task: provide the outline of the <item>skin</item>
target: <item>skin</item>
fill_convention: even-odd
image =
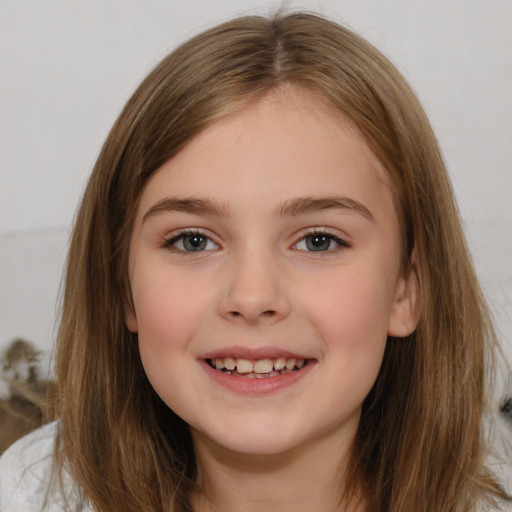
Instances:
[[[134,308],[126,310],[126,326],[138,335],[141,358],[150,382],[164,401],[191,426],[199,471],[199,483],[203,492],[194,498],[195,510],[272,510],[276,511],[357,510],[339,502],[344,464],[358,425],[362,403],[377,377],[388,335],[406,336],[414,330],[417,320],[417,278],[414,269],[403,274],[400,263],[399,225],[387,174],[353,127],[342,117],[331,113],[304,91],[290,87],[274,91],[249,108],[216,122],[191,141],[181,152],[158,169],[143,192],[131,239],[129,269]],[[244,392],[222,386],[205,370],[204,356],[212,351],[228,351],[237,350],[284,351],[304,355],[310,362],[306,371],[291,384],[270,392]],[[188,251],[181,234],[190,230],[204,238],[202,250]],[[175,208],[187,198],[199,198],[211,208]],[[312,250],[313,234],[326,233],[325,251]],[[315,199],[342,197],[342,206],[328,207]]]

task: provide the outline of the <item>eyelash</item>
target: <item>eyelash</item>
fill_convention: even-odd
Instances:
[[[292,247],[298,250],[313,253],[326,253],[344,249],[350,248],[351,244],[345,240],[325,230],[319,229],[315,229],[305,232],[301,237]],[[181,231],[163,242],[162,247],[174,252],[181,254],[190,254],[196,252],[205,252],[213,249],[208,249],[188,250],[176,247],[175,244],[181,241],[183,242],[187,237],[195,237],[200,238],[206,241],[206,246],[210,243],[214,244],[216,249],[220,246],[212,240],[207,234],[199,229]],[[333,242],[337,244],[337,247],[323,250],[313,251],[315,250],[297,249],[298,244],[303,242],[307,244],[306,240],[313,237],[317,237],[329,242],[329,246]]]
[[[351,244],[345,240],[324,229],[315,228],[306,232],[294,245],[296,247],[302,242],[307,243],[306,241],[308,238],[317,237],[327,240],[330,242],[334,242],[339,245],[332,249],[330,248],[326,250],[314,251],[304,251],[306,252],[324,254],[322,253],[334,252],[334,251],[346,249],[351,247]]]
[[[165,248],[173,252],[181,254],[187,254],[197,252],[205,252],[201,250],[193,251],[195,250],[187,250],[175,247],[175,244],[182,241],[188,237],[195,237],[205,239],[207,244],[210,242],[214,244],[217,249],[219,246],[206,233],[198,229],[188,230],[180,232],[174,235],[170,238],[165,240],[162,245]]]

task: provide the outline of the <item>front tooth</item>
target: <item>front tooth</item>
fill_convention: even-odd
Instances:
[[[286,359],[286,365],[285,365],[287,369],[292,370],[295,366],[296,362],[296,358]]]
[[[215,361],[215,365],[216,369],[221,370],[225,367],[224,366],[222,359],[218,358]]]
[[[263,359],[265,360],[258,360],[254,365],[254,372],[260,374],[265,374],[271,372],[273,368],[273,364],[272,360],[268,359]]]
[[[244,359],[238,359],[236,365],[238,373],[244,374],[253,372],[254,368],[253,364],[251,361]]]
[[[224,367],[228,370],[234,370],[236,363],[234,359],[230,357],[226,357],[224,360]]]
[[[280,357],[274,361],[274,365],[273,366],[276,371],[281,370],[285,368],[286,364],[286,358],[282,357]]]

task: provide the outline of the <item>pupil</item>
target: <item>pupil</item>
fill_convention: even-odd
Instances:
[[[322,235],[313,235],[315,236],[307,237],[306,244],[309,250],[316,251],[324,251],[328,249],[330,245],[330,238],[326,236]]]
[[[204,249],[206,246],[207,240],[205,237],[198,235],[191,235],[185,237],[183,241],[184,248],[189,251],[196,251]]]

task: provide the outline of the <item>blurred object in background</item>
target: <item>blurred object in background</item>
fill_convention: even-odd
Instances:
[[[55,403],[56,395],[54,382],[40,377],[40,369],[41,353],[31,343],[18,337],[5,349],[0,358],[1,367],[0,381],[2,385],[0,389],[0,454],[4,452],[11,444],[29,432],[54,419],[55,415]]]

